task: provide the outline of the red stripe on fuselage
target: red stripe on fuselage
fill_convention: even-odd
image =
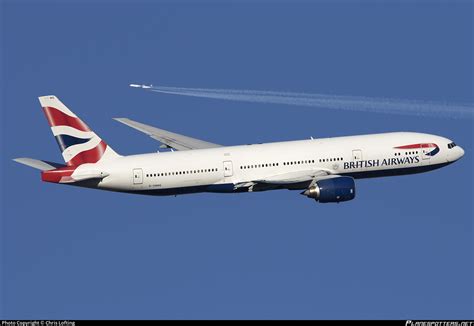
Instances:
[[[95,147],[89,150],[84,151],[79,153],[66,163],[69,166],[78,166],[85,163],[95,163],[100,160],[100,159],[103,155],[107,147],[107,145],[102,139],[101,142]]]
[[[58,126],[69,126],[82,131],[90,131],[89,127],[82,121],[76,117],[72,117],[53,107],[44,107],[43,110],[45,114],[49,124],[51,127]]]
[[[438,147],[436,144],[432,143],[421,143],[419,144],[415,144],[400,146],[394,148],[401,149],[410,149],[423,148]]]

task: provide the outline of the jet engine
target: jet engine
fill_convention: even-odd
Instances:
[[[353,177],[336,177],[332,178],[324,179],[318,181],[312,186],[302,193],[303,194],[310,198],[312,198],[321,203],[338,202],[348,201],[355,198],[355,183]]]

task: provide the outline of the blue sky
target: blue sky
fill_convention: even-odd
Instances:
[[[251,89],[397,98],[463,103],[473,103],[473,2],[335,2],[175,2],[123,1],[118,3],[5,1],[1,3],[2,45],[1,174],[1,293],[0,318],[317,318],[441,318],[456,319],[473,318],[473,121],[338,111],[280,105],[233,102],[148,93],[127,87],[132,82],[182,87]],[[322,205],[290,191],[229,195],[206,194],[172,197],[142,197],[41,183],[39,173],[10,160],[22,156],[61,161],[61,157],[36,97],[55,94],[118,152],[128,154],[156,151],[159,143],[111,119],[123,116],[216,143],[237,144],[406,130],[438,134],[454,140],[466,150],[463,160],[443,169],[418,175],[357,181],[357,199],[347,203]]]

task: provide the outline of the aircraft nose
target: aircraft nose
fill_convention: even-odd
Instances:
[[[464,156],[465,152],[462,147],[458,146],[459,145],[455,145],[446,151],[447,155],[447,157],[446,158],[448,162],[454,162],[458,160]]]
[[[461,146],[457,146],[453,148],[448,152],[448,161],[449,161],[453,162],[458,160],[463,157],[465,152],[464,151]]]

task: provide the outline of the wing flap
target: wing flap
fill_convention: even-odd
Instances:
[[[330,171],[322,170],[304,170],[302,171],[296,171],[273,175],[262,179],[243,182],[239,182],[234,185],[234,189],[241,189],[245,188],[249,191],[259,191],[273,189],[305,189],[309,187],[319,180],[336,177],[338,175],[332,175]]]
[[[257,183],[262,183],[280,185],[294,184],[306,182],[311,182],[319,177],[324,177],[329,175],[329,172],[321,170],[305,170],[303,171],[299,171],[289,172],[268,177],[260,180],[256,180]]]

